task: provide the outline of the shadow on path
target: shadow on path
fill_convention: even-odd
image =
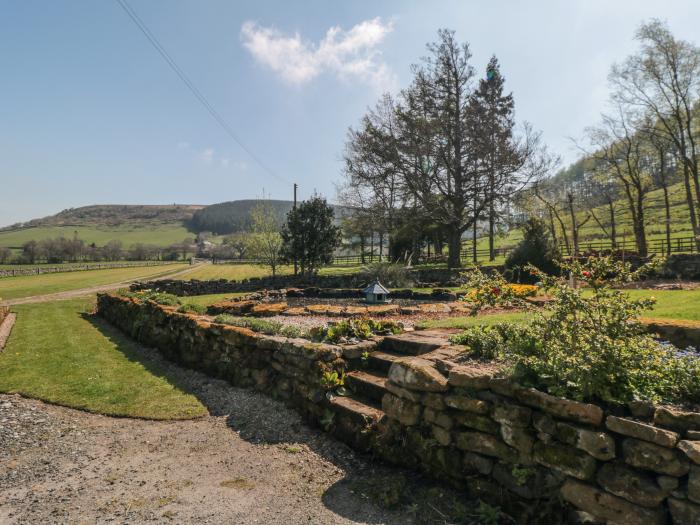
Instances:
[[[296,412],[283,403],[255,390],[233,387],[226,381],[212,378],[202,373],[179,366],[167,360],[155,349],[148,348],[136,343],[105,321],[93,315],[83,314],[106,338],[117,345],[128,359],[140,363],[151,373],[164,379],[174,386],[194,395],[204,404],[212,416],[225,418],[227,424],[243,441],[262,446],[278,446],[291,453],[304,446],[343,473],[343,477],[325,490],[321,497],[325,506],[335,513],[358,523],[397,525],[420,524],[473,523],[474,510],[478,505],[463,493],[425,479],[421,475],[387,465],[357,452],[318,429],[310,427]]]

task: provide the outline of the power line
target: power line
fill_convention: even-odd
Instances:
[[[252,151],[241,141],[233,129],[209,102],[164,48],[146,25],[131,7],[126,0],[115,0],[146,37],[151,44],[192,93],[222,128],[260,167],[270,175],[278,180],[288,184],[287,180],[277,174],[270,168]]]

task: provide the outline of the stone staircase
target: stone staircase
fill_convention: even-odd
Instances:
[[[431,352],[448,344],[449,331],[437,330],[424,330],[385,337],[374,351],[369,352],[367,359],[355,365],[353,369],[346,374],[345,385],[350,395],[344,396],[336,396],[330,401],[331,409],[337,414],[336,436],[342,440],[357,435],[356,428],[372,429],[383,418],[382,399],[387,390],[386,385],[389,369],[394,361],[402,357],[414,357]],[[354,442],[353,445],[362,447],[361,443]]]

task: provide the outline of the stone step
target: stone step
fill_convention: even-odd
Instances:
[[[376,402],[353,395],[354,396],[336,396],[330,402],[330,408],[335,414],[332,429],[333,436],[359,450],[369,452],[379,428],[379,423],[386,414],[378,407]]]
[[[421,355],[435,350],[448,344],[449,332],[433,330],[426,330],[424,331],[416,331],[385,337],[381,346],[381,350],[407,355]]]
[[[403,356],[398,354],[385,352],[378,350],[369,353],[367,364],[368,369],[380,373],[387,374],[392,363]]]
[[[331,399],[330,403],[331,409],[338,413],[339,419],[348,420],[361,428],[374,426],[385,415],[375,402],[354,395],[352,396],[336,396]]]
[[[382,376],[361,370],[350,371],[346,376],[346,384],[352,392],[360,396],[374,401],[380,403],[383,396],[387,391],[385,385],[387,379],[386,375]]]

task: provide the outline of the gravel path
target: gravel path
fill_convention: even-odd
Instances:
[[[0,301],[0,306],[10,306],[24,304],[47,302],[63,300],[75,298],[95,293],[116,290],[122,288],[126,285],[136,281],[143,280],[143,277],[135,278],[115,283],[49,294],[12,299]],[[202,266],[202,264],[197,264],[183,270],[179,270],[173,273],[165,273],[148,277],[149,280],[154,279],[177,278],[186,274]]]
[[[175,383],[196,394],[208,408],[211,415],[197,420],[164,422],[105,417],[10,395],[0,395],[0,524],[98,523],[299,524],[441,524],[457,522],[445,520],[456,500],[467,506],[469,502],[460,495],[443,487],[436,487],[405,471],[373,463],[327,435],[304,424],[297,413],[259,392],[241,389],[164,361],[155,350],[142,349],[144,361],[155,360],[166,366],[166,375]]]

